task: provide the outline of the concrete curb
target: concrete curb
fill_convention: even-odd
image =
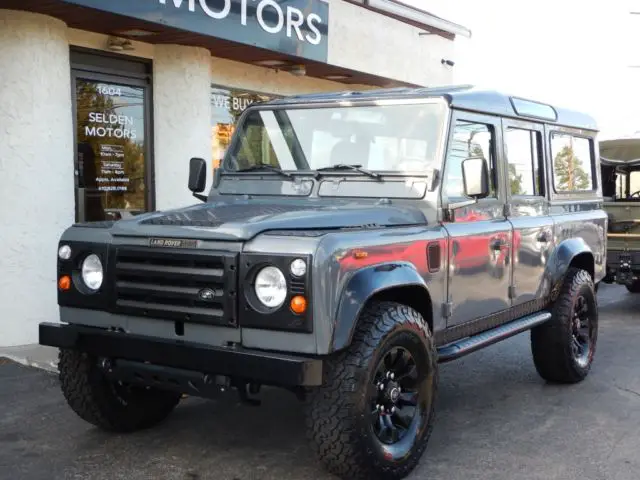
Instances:
[[[48,363],[33,361],[27,358],[22,358],[14,356],[8,355],[0,355],[0,359],[5,359],[25,366],[32,367],[44,370],[53,373],[58,373],[57,364],[53,362]]]
[[[57,349],[35,345],[27,345],[25,346],[0,348],[0,358],[4,358],[19,364],[26,366],[40,369],[54,373],[58,373],[57,362]]]

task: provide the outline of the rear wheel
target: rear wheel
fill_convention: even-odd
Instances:
[[[598,314],[594,286],[590,274],[582,269],[570,268],[552,310],[552,318],[547,322],[531,330],[531,345],[535,367],[540,375],[547,381],[559,383],[576,383],[582,381],[589,373],[595,354],[598,330]]]
[[[173,410],[180,400],[180,394],[141,387],[132,387],[110,381],[99,367],[97,359],[85,353],[64,349],[60,351],[58,368],[62,391],[67,402],[73,411],[82,419],[104,430],[119,432],[130,432],[152,427],[164,420]]]
[[[400,479],[408,475],[417,465],[425,449],[432,430],[437,382],[437,355],[429,328],[418,312],[406,306],[390,302],[368,305],[362,315],[352,343],[348,349],[329,361],[323,386],[311,392],[307,407],[307,429],[310,440],[320,460],[330,472],[344,479]]]

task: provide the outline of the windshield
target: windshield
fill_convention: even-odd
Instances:
[[[238,139],[230,149],[225,162],[225,169],[235,171],[248,169],[266,164],[287,171],[299,171],[323,169],[342,164],[357,165],[371,171],[428,173],[431,168],[439,168],[439,148],[446,117],[446,106],[440,102],[417,104],[291,108],[287,109],[257,110],[248,113],[237,130]]]

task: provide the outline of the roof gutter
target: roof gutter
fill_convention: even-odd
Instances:
[[[454,35],[459,35],[466,38],[471,38],[471,30],[458,24],[451,22],[419,9],[413,7],[395,0],[349,0],[351,2],[365,6],[375,10],[406,19],[426,27],[430,27],[444,31]]]

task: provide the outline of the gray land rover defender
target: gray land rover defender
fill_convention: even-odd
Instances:
[[[202,203],[170,211],[157,211],[114,222],[76,224],[66,230],[59,241],[57,262],[60,321],[40,324],[40,344],[59,347],[59,376],[66,401],[81,418],[101,428],[121,432],[151,427],[166,418],[185,394],[205,397],[216,394],[222,386],[236,388],[242,400],[255,405],[261,385],[289,388],[305,403],[309,441],[325,468],[341,478],[403,478],[415,468],[425,450],[433,425],[439,365],[529,330],[534,367],[547,382],[576,383],[588,376],[596,348],[598,315],[594,284],[605,276],[607,215],[603,212],[596,124],[588,115],[469,86],[445,88],[413,88],[294,96],[251,106],[242,115],[228,151],[205,196],[207,169],[204,159],[190,159],[189,188]]]

